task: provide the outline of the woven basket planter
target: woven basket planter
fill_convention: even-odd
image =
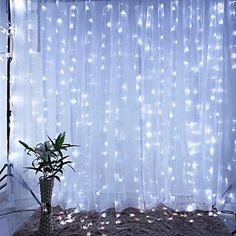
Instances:
[[[52,178],[50,179],[40,178],[40,185],[41,203],[41,215],[39,228],[38,233],[40,235],[45,235],[43,236],[50,235],[50,234],[53,228],[51,218],[51,204],[52,194],[54,183],[54,179]]]

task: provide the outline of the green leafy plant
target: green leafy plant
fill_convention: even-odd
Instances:
[[[31,147],[22,141],[18,141],[24,147],[27,154],[31,156],[33,155],[36,157],[32,162],[32,166],[28,167],[25,168],[29,169],[34,170],[36,175],[39,171],[40,172],[44,175],[42,177],[46,179],[50,178],[54,178],[58,180],[60,183],[60,179],[59,175],[63,173],[65,164],[71,168],[75,171],[71,165],[72,161],[68,160],[69,155],[64,156],[63,151],[68,151],[68,148],[76,147],[80,147],[78,145],[66,144],[65,141],[65,132],[63,132],[58,135],[56,139],[52,140],[48,135],[48,140],[43,143],[38,143],[35,147]]]

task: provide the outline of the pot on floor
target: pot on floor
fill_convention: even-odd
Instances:
[[[43,236],[50,235],[50,234],[52,230],[51,211],[51,204],[52,194],[54,183],[54,178],[47,178],[49,179],[44,178],[40,178],[39,182],[40,184],[41,205],[41,215],[38,233],[40,234],[38,235],[45,235]]]

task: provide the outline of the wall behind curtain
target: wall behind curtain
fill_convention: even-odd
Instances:
[[[22,0],[12,1],[15,29],[15,46],[13,66],[12,100],[13,104],[11,158],[15,168],[31,183],[34,179],[33,174],[22,167],[32,162],[24,154],[18,143],[18,139],[34,144],[65,130],[67,134],[67,141],[81,145],[80,150],[73,150],[71,154],[76,172],[66,171],[61,184],[55,187],[54,202],[83,209],[92,209],[101,210],[113,206],[119,209],[129,206],[141,208],[152,207],[162,202],[174,208],[191,210],[197,208],[208,209],[213,204],[221,205],[235,203],[233,192],[229,195],[227,189],[233,190],[236,146],[235,138],[236,120],[234,102],[236,59],[236,36],[235,1],[212,0],[208,1],[201,0],[105,1],[39,1]]]

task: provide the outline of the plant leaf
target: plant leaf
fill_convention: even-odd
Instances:
[[[64,141],[65,136],[65,132],[61,133],[60,133],[56,139],[55,142],[57,149],[60,149]]]
[[[47,136],[54,148],[55,150],[56,148],[56,146],[53,140],[48,136]]]
[[[25,143],[24,142],[19,140],[19,143],[24,146],[25,149],[29,151],[27,152],[31,151],[34,152],[34,149],[33,148],[29,146]]]
[[[75,169],[69,164],[66,164],[72,169],[75,173]]]
[[[53,177],[59,181],[60,182],[61,182],[59,177],[55,175],[51,176]]]

